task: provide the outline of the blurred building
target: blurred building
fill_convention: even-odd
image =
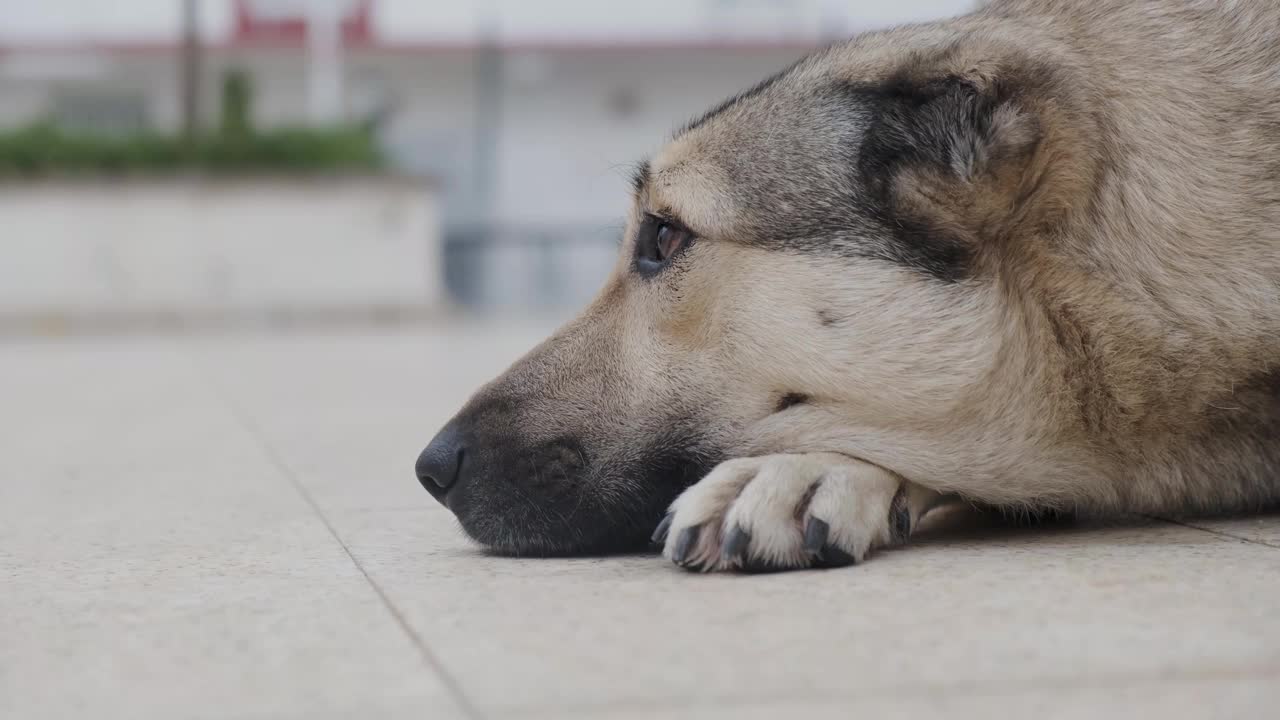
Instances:
[[[519,272],[532,264],[560,268],[582,265],[582,277],[598,277],[609,261],[627,199],[626,177],[632,163],[662,143],[678,125],[719,99],[755,82],[821,44],[890,23],[952,15],[967,8],[972,0],[920,0],[891,3],[847,0],[649,0],[640,3],[552,0],[194,0],[200,45],[198,110],[204,124],[215,122],[219,77],[231,68],[248,70],[255,86],[255,121],[262,126],[316,122],[356,122],[374,125],[397,170],[435,177],[442,188],[446,247],[452,255],[451,282],[461,292],[478,292],[475,275],[495,272],[479,265],[510,265],[502,285],[512,297],[530,293],[509,284],[535,281],[575,302],[589,289],[564,288],[548,273]],[[0,127],[43,121],[96,132],[125,132],[141,129],[177,130],[182,124],[184,0],[132,0],[112,4],[92,0],[0,0]]]

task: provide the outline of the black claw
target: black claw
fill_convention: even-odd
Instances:
[[[664,517],[651,536],[651,542],[659,545],[665,543],[673,520],[674,513],[667,513]]]
[[[818,557],[817,566],[830,568],[847,566],[856,564],[856,560],[853,555],[834,545],[828,545],[823,546]]]
[[[911,518],[904,486],[901,486],[892,500],[889,515],[892,543],[899,544],[905,542],[911,534]]]
[[[818,554],[827,543],[829,532],[829,524],[821,519],[815,517],[811,517],[805,527],[803,543],[803,549],[810,554]]]
[[[782,572],[796,569],[800,566],[790,566],[774,564],[766,561],[753,559],[749,559],[744,561],[740,568],[741,571],[748,574],[766,574]]]
[[[741,559],[750,543],[751,539],[751,535],[739,526],[735,525],[729,534],[722,547],[721,557],[723,561],[727,563],[736,561]]]
[[[697,540],[699,535],[700,525],[683,529],[678,537],[673,551],[672,558],[673,562],[680,565],[685,566],[689,554]]]
[[[893,520],[893,541],[896,543],[905,543],[910,536],[911,532],[911,519],[909,510],[905,507],[895,513]]]

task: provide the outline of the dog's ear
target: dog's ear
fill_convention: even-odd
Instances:
[[[873,215],[881,215],[885,225],[898,235],[897,258],[944,278],[954,279],[967,273],[969,262],[986,242],[1030,231],[1056,221],[1075,189],[1059,183],[1049,162],[1053,148],[1063,141],[1056,102],[1044,78],[1024,81],[1030,75],[1024,66],[1018,77],[1002,71],[997,64],[920,63],[856,90],[871,113],[858,155],[858,172]]]
[[[1039,139],[1038,121],[1020,104],[1012,89],[998,77],[974,70],[970,73],[923,77],[901,72],[871,90],[873,116],[858,159],[866,178],[875,183],[886,181],[901,169],[913,169],[945,174],[947,181],[966,183],[981,182],[1004,164],[1026,157]]]

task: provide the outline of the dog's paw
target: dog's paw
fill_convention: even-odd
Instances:
[[[767,571],[850,565],[861,561],[872,549],[905,541],[935,494],[876,466],[837,453],[783,454],[727,460],[677,498],[654,535],[654,541],[663,544],[664,556],[683,568],[702,571],[728,570]]]

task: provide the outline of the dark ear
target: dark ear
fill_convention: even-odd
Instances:
[[[912,68],[859,91],[860,99],[869,105],[871,117],[859,151],[858,172],[871,214],[880,218],[897,243],[887,251],[893,258],[944,279],[957,280],[969,274],[982,242],[1018,231],[1037,189],[1038,162],[1045,136],[1041,103],[1031,94],[1037,90],[1016,84],[992,67],[961,72]]]
[[[887,173],[908,166],[926,166],[937,172],[947,172],[953,181],[975,182],[1003,162],[1028,155],[1039,135],[1036,119],[1021,105],[1011,87],[999,79],[975,72],[968,75],[951,75],[917,78],[905,73],[893,76],[873,92],[873,119],[865,137],[860,160],[863,172],[873,179],[883,179]]]

